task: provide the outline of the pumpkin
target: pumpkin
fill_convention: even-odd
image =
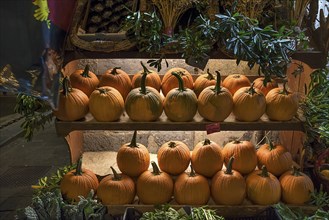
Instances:
[[[205,177],[201,175],[194,172],[193,167],[192,165],[190,173],[183,172],[183,173],[179,175],[175,181],[174,186],[174,197],[176,202],[181,205],[203,205],[207,204],[210,197],[210,189],[208,181]]]
[[[262,166],[265,165],[268,171],[276,176],[279,176],[291,168],[293,162],[291,153],[283,146],[279,144],[273,144],[272,142],[268,142],[270,143],[264,144],[257,150],[258,167],[260,170]]]
[[[193,89],[195,93],[197,96],[198,97],[199,95],[206,87],[211,86],[216,84],[216,80],[214,76],[210,73],[209,69],[207,69],[207,73],[199,76],[197,78],[194,82],[194,86]]]
[[[148,70],[146,66],[144,65],[142,61],[141,62],[141,63],[143,70],[139,71],[133,75],[132,80],[131,78],[132,84],[132,88],[136,88],[141,87],[141,80],[144,73],[148,74],[147,75],[147,78],[145,84],[145,85],[153,88],[160,92],[161,86],[161,79],[158,73],[159,72],[157,72],[153,70]]]
[[[198,98],[198,113],[204,118],[210,121],[214,121],[219,122],[223,121],[231,114],[233,107],[233,98],[230,92],[225,88],[220,86],[220,74],[217,70],[217,76],[216,85],[214,86],[210,86],[204,89],[200,94]]]
[[[177,79],[175,80],[179,82],[179,87],[177,88],[172,89],[167,95],[164,100],[164,111],[169,120],[176,122],[184,122],[191,121],[194,117],[197,111],[197,98],[193,90],[184,87],[184,83],[181,77],[178,73],[174,72],[171,74]]]
[[[311,194],[314,190],[314,186],[312,180],[305,174],[301,172],[295,167],[294,166],[292,171],[287,171],[283,174],[280,176],[279,180],[281,185],[282,191],[282,201],[289,204],[300,205],[301,205],[309,201],[311,197]]]
[[[63,80],[63,88],[59,95],[59,99],[58,108],[55,110],[53,112],[57,119],[64,121],[73,121],[81,119],[89,112],[89,99],[87,95],[83,92],[80,90],[76,88],[71,88],[69,79],[66,75]]]
[[[230,159],[233,155],[235,159],[234,162],[232,169],[236,170],[242,174],[247,174],[251,172],[256,168],[257,164],[257,157],[255,148],[253,144],[249,141],[240,141],[236,140],[234,141],[228,142],[224,147],[222,151],[223,156],[225,165],[227,166]]]
[[[137,182],[137,195],[141,203],[146,204],[161,204],[168,203],[171,198],[173,194],[174,184],[173,180],[170,175],[165,172],[160,172],[158,167],[153,160],[151,163],[153,170],[152,172],[148,170],[144,172],[138,177]]]
[[[94,90],[89,99],[89,110],[90,112],[97,121],[108,122],[119,120],[124,110],[124,101],[119,91],[112,87],[107,86],[103,86]]]
[[[111,166],[111,168],[113,175],[109,175],[105,177],[101,180],[99,185],[97,189],[97,196],[103,205],[121,205],[128,204],[132,203],[135,197],[136,192],[135,188],[135,184],[133,180],[128,176],[123,174],[118,174],[116,170]]]
[[[172,68],[167,71],[164,75],[162,79],[161,85],[161,89],[164,96],[166,96],[169,92],[171,90],[179,87],[179,83],[176,78],[172,73],[177,73],[182,79],[186,88],[193,90],[193,78],[191,74],[185,69],[176,67],[177,68]]]
[[[240,74],[230,74],[232,75],[228,75],[224,80],[223,79],[222,86],[226,88],[231,92],[232,96],[234,95],[237,90],[243,87],[247,87],[251,85],[251,83],[249,79],[244,75]]]
[[[216,204],[225,205],[241,205],[244,200],[246,196],[246,183],[244,177],[237,171],[232,169],[232,165],[233,163],[234,157],[231,157],[228,163],[225,171],[221,170],[216,173],[213,177],[211,181],[211,195]]]
[[[150,161],[150,156],[148,151],[146,147],[140,143],[136,143],[137,130],[136,132],[135,130],[132,139],[133,140],[129,143],[123,144],[119,149],[117,153],[116,161],[119,168],[122,173],[127,175],[131,177],[136,177],[138,176],[146,170],[148,169]]]
[[[268,117],[270,120],[281,121],[286,121],[290,120],[296,115],[299,105],[299,101],[297,93],[293,93],[288,91],[286,87],[286,83],[285,82],[283,88],[276,88],[271,90],[266,96],[266,113]]]
[[[256,121],[265,113],[266,107],[266,101],[265,97],[261,91],[253,86],[253,84],[249,87],[245,87],[241,88],[237,91],[236,92],[233,97],[233,113],[235,117],[237,120],[249,122]]]
[[[88,97],[90,96],[92,92],[96,89],[99,83],[99,80],[96,74],[91,71],[89,71],[89,65],[86,65],[83,71],[80,69],[75,71],[70,75],[70,79],[71,85],[73,88],[77,88],[84,92]]]
[[[163,101],[161,96],[159,92],[155,89],[151,87],[146,87],[146,80],[149,75],[145,71],[141,81],[141,87],[131,90],[128,95],[125,102],[125,108],[128,115],[131,120],[136,121],[154,121],[158,119],[161,115],[163,111]]]
[[[265,81],[265,77],[259,77],[254,80],[254,87],[259,89],[259,90],[263,92],[263,93],[266,98],[267,93],[271,90],[275,88],[278,88],[278,83],[273,79],[268,80],[270,81]]]
[[[71,171],[70,171],[64,175],[60,182],[60,187],[61,193],[64,199],[71,200],[76,202],[80,200],[79,196],[87,197],[91,190],[95,191],[98,187],[99,183],[97,177],[92,171],[88,169],[82,168],[82,158],[80,157],[77,163],[77,168]]]
[[[157,153],[158,163],[161,170],[169,174],[173,175],[177,175],[185,171],[187,168],[190,162],[190,151],[187,145],[184,143],[180,141],[171,141],[164,143],[159,149]]]
[[[114,67],[113,69],[109,69],[107,70],[101,75],[99,85],[100,87],[105,86],[109,86],[113,87],[119,91],[125,101],[126,97],[131,90],[132,89],[132,85],[131,80],[128,74],[119,67]]]
[[[207,139],[196,144],[192,152],[191,157],[191,163],[194,168],[196,172],[206,177],[211,177],[217,172],[222,169],[224,159],[223,159],[221,147],[216,143]]]
[[[263,166],[261,170],[256,170],[251,173],[247,176],[246,181],[247,196],[254,204],[261,205],[271,205],[275,204],[279,202],[281,197],[281,188],[279,180],[272,174],[268,172],[265,166]]]

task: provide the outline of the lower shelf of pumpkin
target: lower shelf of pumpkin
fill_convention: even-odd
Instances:
[[[112,173],[110,166],[119,171],[116,161],[117,152],[113,151],[99,151],[97,152],[84,152],[82,161],[83,163],[83,167],[91,170],[101,179],[106,176]],[[268,209],[270,206],[257,205],[251,204],[253,203],[246,198],[240,206],[232,206],[216,205],[214,201],[210,198],[207,204],[206,204],[208,208],[215,209],[219,215],[229,218],[249,217],[262,216],[261,220],[262,219],[268,219],[264,218],[268,213]],[[120,205],[108,205],[108,215],[115,216],[122,216],[128,207],[132,207],[142,213],[154,210],[154,205],[148,205],[140,204],[137,196],[132,204]],[[300,206],[288,205],[292,209],[300,209],[306,214],[312,214],[316,211],[317,207],[306,205]],[[176,209],[183,207],[182,205],[178,205],[173,198],[169,202],[169,204]],[[157,162],[157,155],[150,153],[151,161]],[[186,172],[190,172],[190,168],[187,168]],[[150,164],[149,171],[152,167]]]

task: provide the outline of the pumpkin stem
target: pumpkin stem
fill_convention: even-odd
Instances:
[[[181,92],[186,90],[184,87],[184,82],[181,76],[182,74],[183,76],[183,72],[182,71],[178,71],[176,72],[172,72],[172,76],[173,75],[178,79],[179,85],[178,90],[181,91]]]
[[[81,74],[81,76],[87,78],[91,78],[89,74],[89,70],[90,68],[88,64],[87,64],[84,69],[84,70]]]
[[[233,157],[235,156],[231,156],[227,165],[226,168],[225,174],[233,175],[231,174],[233,174],[232,171],[232,165],[235,158]]]
[[[120,181],[122,177],[122,176],[118,174],[116,170],[111,166],[112,167],[110,167],[113,173],[113,177],[112,180],[116,181]]]
[[[129,145],[127,146],[134,148],[134,147],[138,147],[138,145],[136,141],[137,131],[135,130],[133,134],[132,140],[131,141]]]
[[[219,71],[215,71],[217,75],[216,84],[214,90],[217,95],[220,93],[221,93],[221,85],[220,87],[221,80],[221,76]]]
[[[82,169],[82,156],[80,156],[79,161],[78,159],[76,170],[74,174],[76,176],[81,176],[83,174]]]
[[[192,166],[193,165],[190,165],[190,169],[191,169],[189,176],[191,177],[195,177],[196,175],[196,174]]]
[[[269,146],[269,150],[271,151],[275,149],[275,145],[273,143],[268,137],[269,136],[265,136],[267,140],[267,142]]]
[[[141,79],[141,83],[140,92],[145,95],[146,93],[146,78],[148,73],[145,71],[144,71]]]
[[[269,177],[269,174],[267,169],[265,165],[263,165],[261,171],[263,171],[259,174],[258,175],[262,177]]]
[[[292,166],[292,175],[295,176],[301,176],[301,175],[298,168],[296,166]]]
[[[63,85],[63,89],[62,94],[65,96],[67,96],[71,90],[70,81],[68,77],[69,76],[65,76],[62,83]]]
[[[253,82],[250,87],[248,91],[248,94],[253,95],[258,92],[255,91],[254,85],[254,82]]]
[[[102,94],[103,94],[107,93],[108,89],[104,88],[96,88],[96,90],[100,92]]]
[[[149,70],[148,69],[143,63],[142,61],[140,62],[143,68],[143,73],[144,73],[148,74],[152,72]]]
[[[206,137],[203,144],[204,146],[207,145],[211,144],[211,141],[207,138]]]
[[[160,175],[161,173],[157,165],[153,160],[151,163],[153,170],[152,174],[153,172],[153,175]]]
[[[286,87],[287,81],[288,80],[284,80],[283,84],[283,88],[281,92],[280,90],[280,94],[282,94],[286,95],[290,94]]]
[[[110,74],[117,75],[118,74],[117,69],[121,69],[121,67],[114,67],[110,73]]]
[[[236,139],[236,140],[233,141],[234,144],[240,144],[242,142],[240,141]]]
[[[169,142],[168,146],[171,148],[175,148],[176,147],[176,143],[172,141],[170,142]]]
[[[213,74],[211,74],[209,68],[207,70],[207,74],[208,74],[206,78],[209,80],[213,80],[214,78]],[[216,70],[216,72],[217,72],[217,71]]]

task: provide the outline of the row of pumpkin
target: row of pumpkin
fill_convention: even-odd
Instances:
[[[226,144],[223,148],[214,142],[207,139],[198,143],[190,153],[189,147],[180,141],[170,141],[163,144],[157,152],[157,163],[152,160],[151,164],[154,170],[149,170],[150,160],[150,154],[144,145],[136,142],[136,130],[131,142],[122,145],[118,151],[116,161],[121,174],[111,167],[113,174],[105,177],[99,182],[96,176],[92,171],[81,168],[81,160],[79,161],[77,169],[70,172],[63,177],[60,187],[64,198],[77,200],[79,195],[86,196],[91,190],[95,190],[98,198],[104,205],[119,205],[132,203],[137,194],[140,204],[161,204],[168,203],[173,197],[178,204],[191,205],[206,205],[211,197],[216,204],[225,205],[241,205],[246,198],[255,204],[264,205],[274,204],[280,201],[290,204],[303,204],[309,200],[314,187],[311,179],[306,175],[293,166],[292,156],[285,147],[278,144],[269,143],[263,145],[256,151],[255,147],[250,141],[233,141]],[[190,163],[191,167],[190,173],[186,172]],[[226,170],[222,169],[225,163]]]
[[[59,120],[66,121],[74,121],[83,118],[89,111],[96,120],[109,122],[119,120],[124,110],[132,121],[156,121],[164,112],[170,121],[187,122],[192,120],[197,112],[206,120],[218,122],[224,121],[232,112],[237,120],[250,122],[259,120],[265,112],[270,120],[284,121],[291,120],[297,113],[299,100],[296,93],[289,92],[284,84],[283,88],[278,88],[277,83],[273,80],[264,85],[264,78],[258,78],[252,84],[246,76],[238,74],[228,75],[222,83],[218,70],[216,78],[209,72],[200,76],[193,82],[192,76],[187,70],[180,68],[173,68],[166,72],[162,80],[158,74],[149,70],[142,64],[144,70],[135,74],[131,80],[128,74],[117,68],[110,69],[98,78],[86,65],[86,70],[78,70],[63,80],[63,89],[60,95],[58,108],[54,113]],[[163,95],[159,93],[161,87]],[[136,88],[132,89],[132,83]]]

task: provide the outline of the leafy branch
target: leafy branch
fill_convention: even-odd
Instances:
[[[52,113],[52,109],[50,105],[49,105],[44,101],[40,99],[30,95],[22,94],[18,94],[16,104],[14,110],[14,112],[18,113],[24,116],[25,118],[24,122],[21,125],[21,129],[22,127],[25,132],[24,136],[27,141],[31,141],[35,132],[41,130],[39,129],[43,129],[46,124],[51,122],[53,117]]]

